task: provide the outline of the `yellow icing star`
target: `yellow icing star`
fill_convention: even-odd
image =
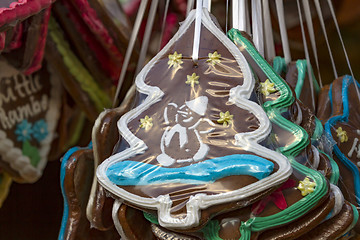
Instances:
[[[302,181],[299,181],[299,184],[297,188],[301,191],[302,196],[305,196],[309,194],[310,193],[314,192],[315,186],[316,188],[316,184],[315,182],[311,182],[309,178],[308,177],[304,177],[306,178]]]
[[[182,59],[182,54],[178,54],[175,50],[174,54],[169,54],[168,58],[169,58],[168,64],[170,68],[171,67],[174,66],[176,68],[180,66],[183,62],[181,59]]]
[[[346,131],[341,128],[343,127],[340,127],[336,129],[337,137],[340,139],[341,143],[349,141],[348,140],[347,132]]]
[[[217,65],[215,64],[222,62],[220,61],[221,55],[216,52],[218,51],[213,52],[215,53],[209,53],[208,55],[209,59],[206,61],[209,62],[213,65]]]
[[[194,73],[190,76],[191,75],[187,75],[187,81],[184,83],[191,85],[191,87],[194,87],[195,84],[199,84],[199,76],[196,75],[196,73]]]
[[[223,123],[223,126],[226,126],[231,123],[233,119],[233,115],[232,114],[231,116],[229,111],[224,112],[226,113],[220,112],[220,118],[216,121],[219,123]]]
[[[145,130],[146,130],[150,129],[153,125],[152,121],[153,121],[152,117],[151,119],[147,114],[144,118],[140,119],[141,125],[140,123],[140,128],[145,128]]]
[[[274,83],[271,83],[268,78],[265,82],[259,84],[261,85],[260,88],[261,93],[265,95],[266,96],[267,96],[271,93],[276,92],[276,90],[274,86]]]

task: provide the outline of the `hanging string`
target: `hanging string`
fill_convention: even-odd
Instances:
[[[233,0],[232,3],[232,28],[238,29],[239,30],[243,30],[241,29],[240,28],[239,17],[240,13],[239,2],[238,0]]]
[[[116,107],[117,100],[119,96],[121,87],[125,78],[126,71],[130,61],[131,56],[137,37],[138,33],[144,14],[148,1],[149,0],[142,0],[139,7],[136,19],[134,25],[133,29],[129,42],[122,67],[121,73],[119,79],[112,107]]]
[[[203,8],[206,8],[210,13],[211,11],[211,0],[203,0]]]
[[[276,6],[278,18],[278,20],[280,28],[280,32],[282,44],[284,55],[285,60],[286,64],[289,64],[291,61],[291,57],[289,44],[286,26],[285,23],[284,5],[283,0],[276,0]]]
[[[337,19],[335,13],[334,8],[332,2],[328,0],[328,2],[330,9],[332,17],[336,27],[337,32],[341,42],[342,46],[346,59],[348,67],[352,76],[355,82],[355,78],[352,69],[347,52],[345,46],[340,30]],[[354,83],[357,94],[357,95],[360,101],[360,94],[359,89],[356,83]]]
[[[253,38],[254,44],[258,51],[263,57],[264,55],[264,40],[263,27],[262,12],[262,8],[261,1],[257,0],[253,0],[251,1],[252,19],[252,26]]]
[[[187,15],[188,17],[189,12],[194,8],[194,0],[188,0],[187,5],[186,17]]]
[[[315,62],[318,72],[318,77],[320,88],[322,88],[323,87],[320,70],[319,65],[317,50],[316,43],[315,35],[314,31],[313,24],[310,7],[309,2],[309,0],[302,0],[305,16],[306,21],[310,39],[315,60]]]
[[[203,2],[202,0],[197,0],[196,8],[195,25],[194,39],[193,43],[193,47],[192,58],[195,64],[197,64],[198,60],[199,49],[201,34],[201,25]]]
[[[244,28],[246,32],[250,35],[251,35],[251,30],[250,17],[249,4],[248,0],[244,0],[244,6],[245,6],[244,8],[245,14],[244,16],[246,20],[244,20],[244,24],[245,26]]]
[[[312,101],[312,105],[315,112],[316,110],[316,108],[315,101],[313,81],[312,70],[310,62],[309,54],[306,37],[304,27],[302,15],[302,12],[299,0],[297,0],[297,4],[299,16],[299,18],[301,29],[302,36],[303,40],[305,55],[306,60],[307,64],[307,71],[310,83],[310,88]]]
[[[229,4],[229,0],[226,0],[226,13],[225,28],[227,34],[228,30],[228,16],[229,10],[228,12]]]
[[[157,9],[159,0],[152,0],[146,25],[144,36],[140,52],[140,54],[137,65],[135,73],[135,75],[137,75],[143,67],[145,62],[146,55],[148,48],[152,31],[153,27],[153,25]]]
[[[271,60],[275,58],[276,54],[275,52],[275,48],[273,36],[271,19],[270,12],[269,4],[269,0],[264,0],[262,1],[263,5],[263,19],[264,25],[265,45],[265,55],[267,60]]]
[[[163,19],[162,24],[161,30],[160,39],[158,47],[158,53],[161,49],[161,47],[164,33],[166,24],[166,20],[168,13],[168,11],[170,0],[166,0],[165,6]]]
[[[331,48],[329,42],[325,26],[324,19],[322,13],[320,4],[319,0],[314,0],[315,5],[316,9],[319,19],[320,23],[325,39],[329,53],[332,66],[335,78],[336,80],[338,77],[338,76],[335,64],[334,59]]]

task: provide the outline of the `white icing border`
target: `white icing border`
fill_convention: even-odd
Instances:
[[[331,213],[330,219],[338,214],[341,210],[345,202],[344,197],[341,191],[338,186],[334,185],[335,184],[330,184],[331,191],[334,193],[335,197],[335,204]]]
[[[136,79],[137,90],[141,93],[148,95],[142,104],[133,109],[123,116],[118,122],[118,128],[120,133],[131,147],[108,158],[97,168],[97,177],[100,184],[107,190],[113,194],[133,204],[151,209],[157,209],[158,213],[158,218],[160,225],[166,228],[182,229],[197,226],[199,223],[201,213],[201,209],[205,209],[211,206],[241,200],[266,190],[283,182],[291,175],[292,171],[291,166],[286,157],[279,153],[268,149],[258,144],[268,136],[271,130],[271,125],[267,116],[261,106],[249,100],[251,94],[255,84],[255,80],[245,58],[235,45],[226,36],[212,21],[207,10],[203,10],[203,15],[202,22],[205,27],[220,40],[235,58],[243,73],[244,81],[243,85],[234,87],[230,91],[230,101],[234,102],[237,106],[249,111],[256,116],[260,123],[259,128],[253,132],[236,134],[235,138],[238,146],[242,146],[247,151],[252,152],[262,157],[269,158],[278,164],[279,170],[268,177],[240,189],[230,192],[213,195],[199,194],[190,197],[186,205],[187,213],[185,218],[179,218],[173,217],[170,213],[172,202],[169,195],[162,195],[156,198],[144,198],[128,192],[118,187],[107,178],[106,173],[108,167],[117,162],[127,159],[144,152],[147,148],[146,144],[135,136],[131,132],[127,127],[128,123],[138,116],[152,105],[160,101],[164,93],[157,87],[146,85],[144,81],[147,74],[154,65],[186,31],[194,20],[195,16],[194,9],[189,15],[173,38],[169,42],[141,71]]]
[[[112,217],[114,224],[115,227],[122,240],[128,240],[128,239],[125,234],[118,218],[118,212],[122,204],[122,202],[118,200],[116,200],[113,204],[112,213]]]
[[[60,114],[60,100],[62,89],[60,81],[52,71],[50,67],[48,69],[49,71],[51,87],[48,110],[45,116],[45,120],[47,124],[48,128],[48,134],[45,139],[41,141],[39,150],[40,160],[36,168],[31,165],[29,157],[23,155],[21,149],[14,147],[14,143],[9,139],[4,131],[0,130],[0,154],[3,161],[8,163],[13,170],[17,171],[24,180],[29,183],[32,183],[36,181],[42,176],[42,172],[46,165],[47,161],[47,157],[51,147],[51,144],[54,138],[54,134],[52,133],[56,130],[57,122]]]

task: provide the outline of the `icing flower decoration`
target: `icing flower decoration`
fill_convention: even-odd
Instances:
[[[17,136],[17,141],[25,142],[26,141],[31,139],[32,129],[32,124],[27,121],[28,120],[23,120],[22,122],[18,124],[16,128],[15,133]]]
[[[140,128],[145,128],[145,130],[146,130],[150,129],[153,125],[152,121],[153,121],[152,117],[151,119],[147,114],[144,118],[140,119],[141,125],[140,123]]]
[[[340,127],[336,129],[337,137],[340,139],[341,143],[349,141],[348,140],[347,132],[346,131],[341,128],[343,127]]]
[[[42,119],[34,123],[34,125],[32,129],[33,131],[33,135],[35,139],[39,142],[43,140],[47,137],[48,133],[48,127],[46,122]]]
[[[174,54],[169,54],[168,58],[169,58],[168,64],[170,68],[171,67],[174,66],[176,68],[180,66],[183,62],[181,59],[182,59],[182,54],[178,54],[175,50]]]
[[[265,95],[266,96],[267,96],[271,93],[276,92],[276,90],[274,86],[274,83],[271,83],[268,78],[266,81],[262,83],[261,81],[260,86],[261,84],[260,89],[261,93]]]
[[[222,123],[224,127],[225,126],[226,126],[231,123],[233,119],[233,115],[232,114],[231,116],[229,111],[224,112],[226,113],[220,112],[220,117],[217,121],[218,123]]]
[[[308,195],[308,194],[313,192],[315,187],[316,187],[316,183],[315,182],[311,182],[309,178],[308,177],[304,177],[306,178],[302,181],[299,181],[299,184],[297,188],[301,191],[302,196],[304,196]]]
[[[191,87],[194,87],[195,84],[199,84],[199,76],[196,75],[196,73],[191,74],[193,75],[187,75],[187,81],[184,83],[191,85]]]
[[[222,62],[220,61],[221,55],[216,52],[218,51],[213,52],[215,53],[209,53],[208,55],[209,59],[206,61],[208,62],[212,64],[213,65],[217,65],[215,64]]]

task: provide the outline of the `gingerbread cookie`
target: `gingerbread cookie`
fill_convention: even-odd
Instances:
[[[56,128],[59,115],[61,91],[59,79],[44,67],[39,71],[27,77],[9,65],[4,58],[0,58],[0,70],[1,74],[0,81],[1,86],[0,131],[1,147],[0,151],[1,159],[0,164],[16,181],[23,182],[34,182],[40,177],[45,166],[52,141],[54,138],[54,132]]]
[[[137,101],[135,108],[123,116],[117,123],[122,139],[114,154],[98,167],[97,176],[101,185],[115,197],[123,199],[125,203],[147,211],[156,210],[160,226],[173,229],[187,229],[202,226],[213,216],[230,209],[243,207],[270,193],[278,185],[287,180],[291,172],[290,164],[284,156],[259,144],[268,137],[270,130],[270,122],[259,104],[248,99],[254,95],[255,82],[245,58],[241,54],[235,46],[214,23],[207,11],[203,11],[199,57],[198,65],[191,60],[192,46],[187,40],[194,38],[195,12],[191,12],[174,37],[162,51],[145,66],[136,79],[137,90],[142,97],[141,101]],[[251,169],[259,169],[260,177]]]

